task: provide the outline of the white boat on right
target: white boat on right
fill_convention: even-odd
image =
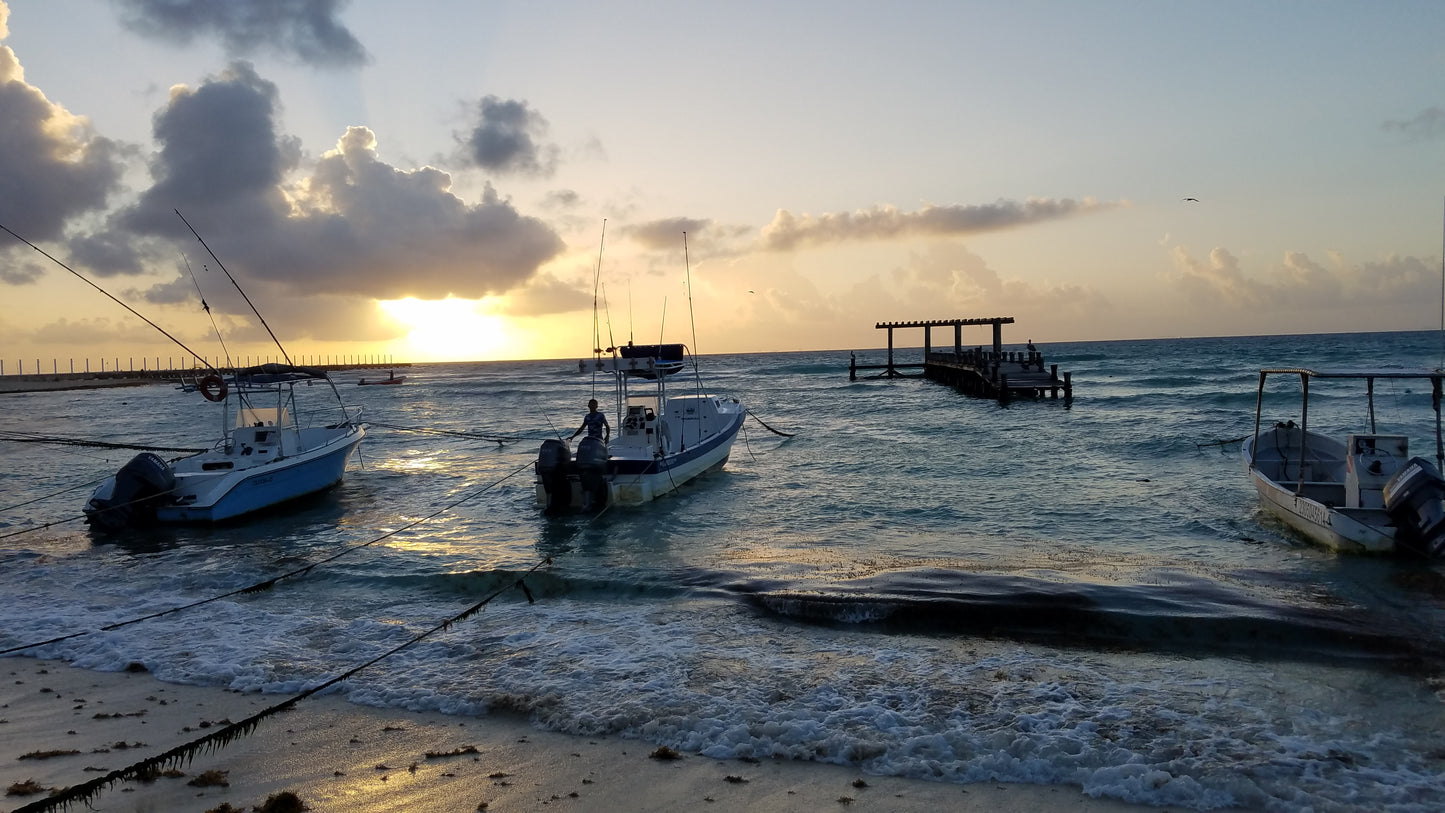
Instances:
[[[1260,370],[1254,435],[1246,438],[1241,449],[1244,461],[1264,507],[1300,534],[1316,544],[1344,553],[1388,554],[1397,553],[1435,558],[1445,557],[1445,481],[1439,472],[1445,461],[1441,419],[1443,370],[1270,368]],[[1381,380],[1399,383],[1408,390],[1410,382],[1429,383],[1428,396],[1434,413],[1434,463],[1422,456],[1411,456],[1408,435],[1377,432],[1375,386]],[[1366,426],[1340,438],[1309,429],[1311,399],[1338,401],[1343,386],[1363,387],[1365,413],[1351,412],[1366,419]],[[1267,425],[1263,416],[1267,381],[1271,376],[1298,378],[1298,424],[1292,419]]]

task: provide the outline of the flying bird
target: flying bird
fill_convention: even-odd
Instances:
[[[1187,202],[1198,202],[1200,201],[1196,198],[1192,197],[1187,197],[1183,199],[1183,200]]]

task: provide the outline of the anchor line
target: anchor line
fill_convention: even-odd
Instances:
[[[294,707],[301,701],[350,678],[389,657],[408,648],[438,632],[447,630],[476,614],[505,591],[514,587],[522,590],[531,604],[535,600],[523,580],[545,565],[549,565],[554,561],[549,555],[534,565],[513,583],[497,589],[490,595],[406,641],[345,672],[217,731],[87,782],[66,788],[44,800],[17,808],[14,813],[35,813],[67,808],[70,804],[89,801],[115,783],[138,777],[160,767],[189,762],[204,750],[217,750],[254,732],[263,720]]]
[[[422,517],[366,542],[342,550],[330,556],[263,581],[222,594],[95,629],[76,632],[46,640],[0,650],[0,656],[68,640],[103,631],[111,631],[240,595],[260,593],[270,589],[283,580],[308,573],[315,568],[377,543],[432,519],[480,495],[490,489],[514,477],[533,464],[529,462],[514,471],[451,503],[426,516]]]
[[[783,432],[773,428],[763,421],[754,413],[750,410],[745,409],[748,415],[752,417],[761,425],[766,429],[774,434],[787,438],[791,438],[796,436],[796,434]]]
[[[27,433],[0,431],[0,442],[37,443],[121,450],[158,451],[194,454],[206,451],[206,449],[161,446],[121,443],[54,436],[35,435]]]
[[[367,421],[368,425],[392,430],[444,435],[495,442],[499,444],[524,440],[544,440],[549,438],[543,436],[529,436],[525,435],[513,436],[487,435],[451,430],[447,430],[424,427],[411,427],[372,421]]]
[[[93,487],[106,479],[111,475],[106,475],[89,482],[69,487],[53,493],[22,502],[17,504],[0,508],[0,515],[28,505],[47,500],[84,488]],[[0,539],[8,538],[8,534],[0,537]],[[29,532],[29,528],[19,533]]]
[[[529,604],[535,603],[535,597],[525,583],[525,578],[554,563],[556,557],[548,554],[511,583],[498,588],[483,599],[387,651],[324,682],[214,732],[88,782],[66,788],[43,800],[16,809],[13,813],[38,813],[66,808],[74,802],[87,802],[117,782],[139,777],[164,766],[188,762],[204,750],[215,751],[253,733],[263,720],[294,707],[301,701],[350,678],[387,658],[472,617],[505,592],[514,587],[522,591]],[[581,525],[568,541],[579,536],[609,510],[609,505]]]
[[[1196,443],[1196,448],[1200,449],[1208,447],[1218,446],[1222,447],[1227,445],[1244,442],[1250,435],[1246,435],[1238,438],[1224,439],[1203,443]]]

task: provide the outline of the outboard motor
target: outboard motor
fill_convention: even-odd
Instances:
[[[1445,554],[1445,479],[1431,462],[1421,457],[1414,457],[1384,486],[1383,495],[1385,509],[1395,524],[1397,545],[1430,558],[1437,558]]]
[[[601,438],[590,436],[583,439],[579,445],[576,461],[582,492],[583,510],[599,510],[607,504],[606,466],[609,456],[606,445]]]
[[[547,495],[546,513],[557,513],[565,510],[570,506],[571,496],[571,489],[568,478],[570,452],[565,442],[558,439],[547,439],[541,446],[536,464],[536,471]]]
[[[176,484],[174,473],[164,459],[149,451],[136,456],[117,472],[110,499],[92,499],[84,510],[90,525],[104,531],[116,531],[128,527],[141,527],[155,522],[158,499],[173,490]]]

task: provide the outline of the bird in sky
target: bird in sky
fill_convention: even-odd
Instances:
[[[1200,201],[1196,198],[1192,197],[1187,197],[1183,199],[1183,200],[1187,202],[1198,202]]]

